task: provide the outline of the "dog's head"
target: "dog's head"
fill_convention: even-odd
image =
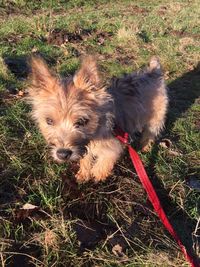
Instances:
[[[101,85],[95,60],[90,56],[89,56],[83,60],[80,69],[76,72],[74,76],[64,80],[62,80],[55,76],[49,69],[43,60],[39,57],[33,57],[31,60],[31,85],[29,89],[29,99],[33,108],[32,114],[48,144],[51,146],[53,158],[59,162],[63,162],[69,159],[72,160],[78,160],[84,153],[89,142],[100,134],[106,130],[105,124],[109,115],[112,104],[112,100],[110,96]]]

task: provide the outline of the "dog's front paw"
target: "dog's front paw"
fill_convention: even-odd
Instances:
[[[93,168],[91,172],[92,175],[95,182],[97,183],[101,181],[104,181],[111,173],[110,169],[109,171],[100,169],[98,168]]]
[[[145,153],[149,152],[149,150],[150,152],[154,142],[153,140],[149,140],[149,141],[145,143],[141,143],[141,151]]]
[[[151,145],[145,145],[147,146],[143,146],[141,149],[142,152],[145,153],[149,152],[151,149]]]

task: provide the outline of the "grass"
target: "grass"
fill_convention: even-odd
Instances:
[[[28,69],[25,60],[32,52],[40,52],[52,67],[61,75],[68,75],[75,72],[79,63],[79,54],[94,53],[99,57],[99,65],[105,79],[128,72],[146,64],[151,55],[158,55],[162,63],[169,88],[170,105],[165,130],[161,137],[168,146],[155,145],[150,153],[141,156],[167,213],[174,226],[187,246],[193,249],[199,257],[199,220],[200,200],[199,196],[200,170],[200,120],[200,89],[199,70],[200,50],[199,46],[200,32],[197,23],[200,10],[199,1],[153,1],[149,2],[145,1],[43,1],[7,0],[0,4],[0,160],[0,261],[2,266],[110,266],[188,266],[174,241],[165,230],[153,210],[134,172],[127,155],[118,164],[111,178],[97,186],[92,183],[79,185],[73,181],[75,166],[56,165],[49,156],[47,148],[41,135],[30,119],[30,108],[24,100],[27,84],[26,80]],[[55,41],[56,36],[49,38],[54,28],[60,33],[59,40]],[[26,202],[36,206],[28,211],[22,208]],[[64,43],[66,36],[72,39]]]

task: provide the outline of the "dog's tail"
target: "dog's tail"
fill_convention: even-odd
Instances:
[[[148,71],[151,72],[155,73],[159,75],[162,75],[163,74],[159,59],[155,56],[151,57],[151,58],[149,62]]]

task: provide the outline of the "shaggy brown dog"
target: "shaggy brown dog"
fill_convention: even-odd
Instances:
[[[80,161],[80,168],[76,176],[77,180],[82,182],[91,179],[98,181],[103,180],[110,175],[115,163],[119,159],[124,147],[113,135],[113,128],[116,124],[123,130],[132,135],[136,132],[142,132],[141,145],[143,150],[147,150],[150,144],[160,132],[163,127],[168,104],[168,99],[165,85],[160,65],[158,59],[154,57],[150,60],[149,66],[141,72],[129,74],[114,80],[109,88],[105,88],[100,80],[95,60],[90,55],[83,60],[80,68],[73,77],[63,80],[52,74],[42,59],[38,57],[33,57],[31,61],[32,76],[29,91],[29,96],[33,109],[33,117],[38,124],[41,131],[45,139],[52,149],[52,155],[55,160],[59,162],[64,162],[68,160],[76,161]]]

